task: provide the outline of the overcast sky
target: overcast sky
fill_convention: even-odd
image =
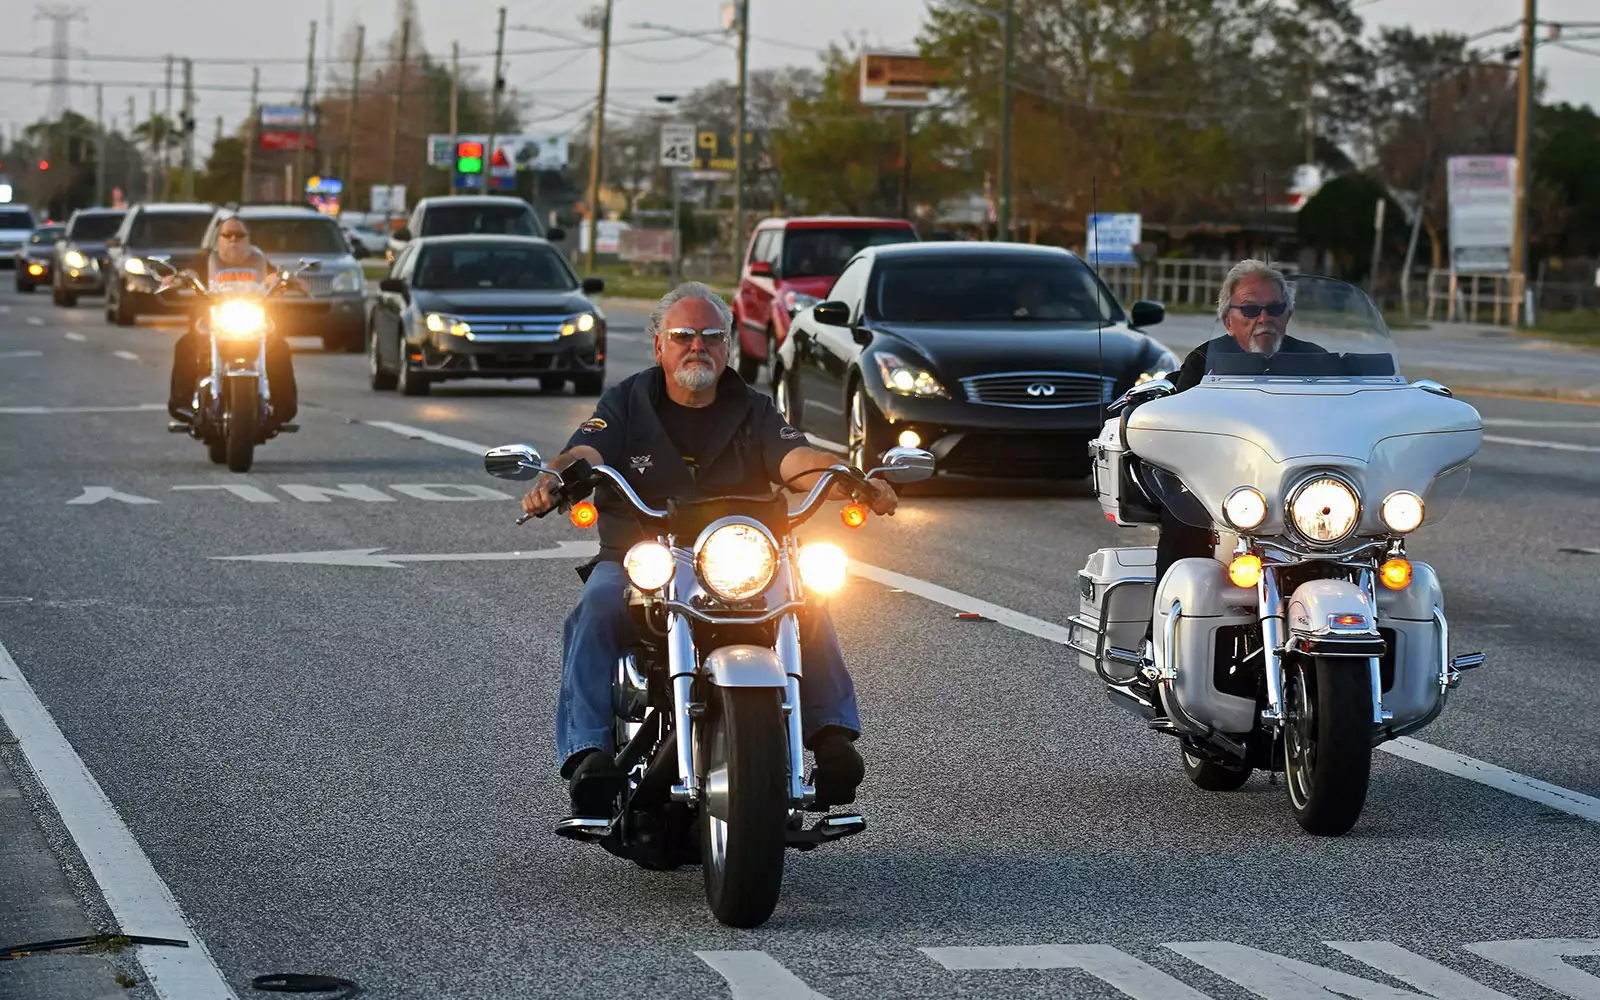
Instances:
[[[218,114],[230,133],[246,114],[252,62],[259,62],[265,101],[293,103],[302,84],[309,21],[319,23],[318,60],[324,58],[329,0],[203,0],[188,8],[130,0],[51,0],[83,10],[83,19],[70,24],[72,47],[89,58],[73,59],[71,79],[103,82],[106,117],[125,124],[130,96],[137,100],[139,118],[148,113],[149,91],[164,84],[163,54],[239,61],[234,65],[198,64],[195,69],[202,151],[209,147]],[[622,114],[652,106],[655,93],[684,92],[735,72],[734,50],[714,42],[676,39],[640,45],[636,40],[657,35],[631,26],[645,21],[693,32],[715,31],[721,24],[722,0],[615,0],[610,110]],[[925,0],[751,0],[752,68],[812,63],[829,42],[855,37],[886,47],[906,47],[919,31]],[[572,128],[598,82],[598,55],[546,34],[508,29],[506,50],[567,49],[509,55],[507,80],[531,100],[526,112],[529,132]],[[577,17],[593,0],[419,0],[421,42],[433,56],[447,58],[454,40],[486,76],[491,65],[497,7],[508,6],[508,25],[541,27],[581,37]],[[19,56],[52,45],[52,23],[35,17],[36,0],[0,0],[1,47],[7,68],[0,72],[0,119],[8,133],[41,117],[48,105],[50,80],[52,61]],[[1370,24],[1410,24],[1420,30],[1486,31],[1520,18],[1521,0],[1368,0],[1359,7]],[[1572,42],[1595,52],[1587,55],[1545,44],[1539,51],[1551,98],[1600,106],[1600,42]],[[359,21],[367,26],[369,54],[395,30],[395,0],[331,0],[336,43]],[[1593,0],[1542,0],[1541,20],[1600,20],[1600,4]],[[95,111],[93,86],[72,87],[71,107],[92,116]],[[105,56],[154,58],[151,62],[101,62]],[[1493,36],[1512,45],[1515,33]]]

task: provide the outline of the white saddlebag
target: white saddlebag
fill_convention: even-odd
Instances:
[[[1094,488],[1105,516],[1120,526],[1127,526],[1159,523],[1159,513],[1129,476],[1129,466],[1136,459],[1128,450],[1122,431],[1121,417],[1106,421],[1099,436],[1091,441],[1089,447],[1092,460]]]
[[[1078,573],[1080,610],[1069,622],[1069,643],[1079,654],[1081,667],[1094,671],[1096,656],[1100,656],[1108,673],[1125,680],[1133,675],[1133,668],[1126,664],[1105,660],[1104,651],[1108,647],[1140,653],[1144,636],[1151,623],[1155,585],[1156,548],[1152,546],[1099,549],[1091,554],[1085,568]]]

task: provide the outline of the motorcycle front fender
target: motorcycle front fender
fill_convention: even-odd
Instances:
[[[787,673],[776,651],[770,648],[752,645],[741,644],[722,647],[706,655],[704,663],[714,685],[721,687],[772,688],[784,689],[787,682]]]
[[[1383,656],[1384,643],[1377,630],[1377,612],[1372,595],[1362,586],[1348,580],[1323,578],[1307,581],[1296,588],[1288,603],[1286,624],[1290,634],[1290,645],[1305,653],[1326,656],[1345,656],[1363,659]]]

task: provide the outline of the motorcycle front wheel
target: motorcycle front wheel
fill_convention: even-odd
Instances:
[[[227,386],[224,428],[225,453],[229,470],[240,473],[249,471],[253,463],[253,454],[257,439],[259,401],[255,384],[245,379],[231,379]]]
[[[1286,723],[1283,736],[1286,787],[1295,819],[1306,832],[1327,836],[1342,835],[1354,827],[1363,808],[1369,781],[1372,750],[1372,709],[1370,677],[1365,661],[1296,657],[1285,667],[1284,688]]]
[[[787,732],[780,706],[781,692],[771,688],[714,688],[715,711],[708,716],[701,749],[704,771],[700,823],[701,854],[707,901],[715,917],[725,925],[746,928],[759,926],[771,916],[779,899],[782,883],[788,812]],[[712,807],[724,815],[712,815]]]

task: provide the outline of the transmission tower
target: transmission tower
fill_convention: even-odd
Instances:
[[[52,65],[48,111],[49,120],[57,121],[70,105],[70,60],[72,53],[70,42],[70,26],[73,21],[87,21],[84,8],[68,6],[64,4],[41,4],[36,7],[36,20],[44,19],[52,22],[51,29],[52,40],[48,51]]]

